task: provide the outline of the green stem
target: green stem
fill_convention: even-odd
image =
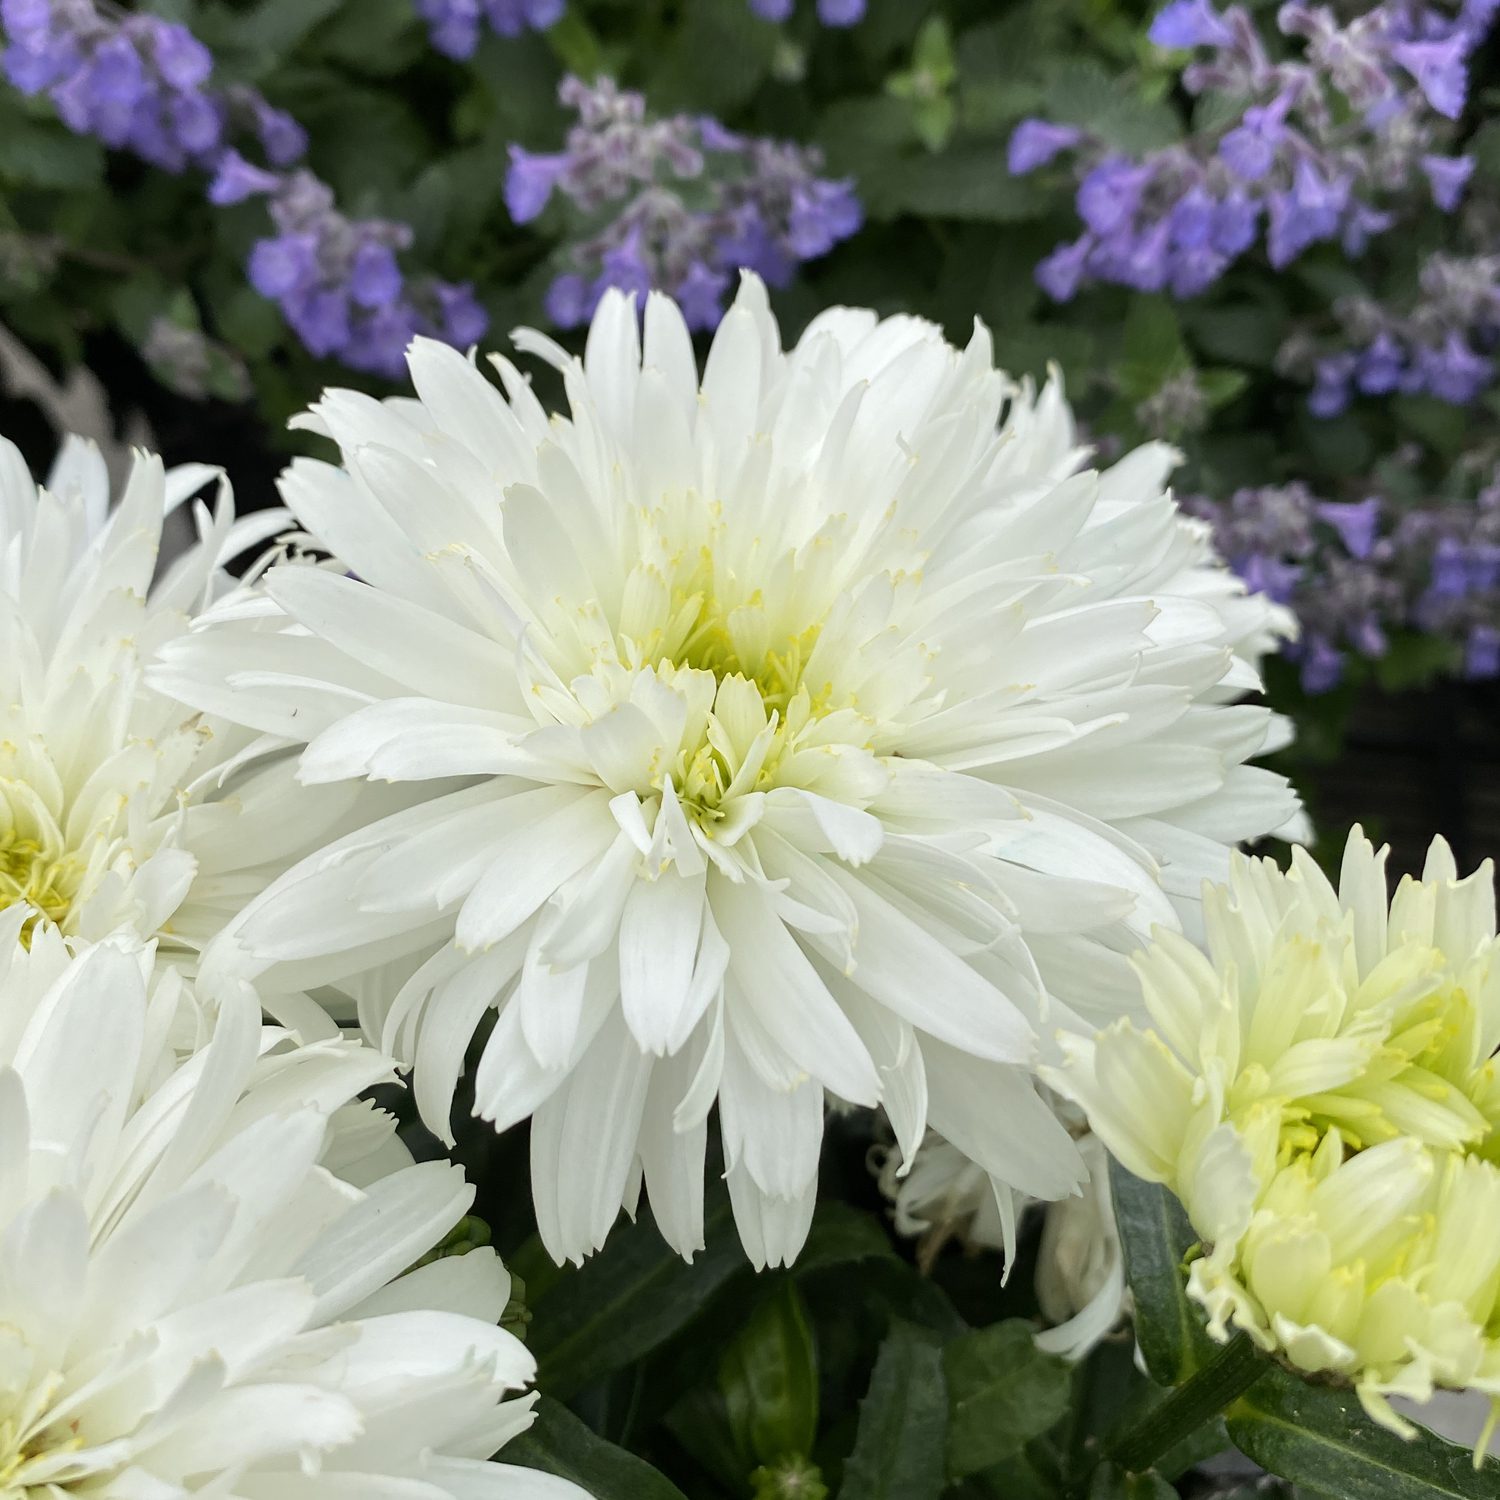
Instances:
[[[1243,1332],[1226,1344],[1209,1362],[1142,1417],[1116,1427],[1105,1440],[1104,1457],[1129,1473],[1142,1473],[1150,1469],[1163,1455],[1218,1415],[1265,1372],[1264,1358]]]

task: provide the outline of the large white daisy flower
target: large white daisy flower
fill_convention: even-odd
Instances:
[[[1083,1163],[1030,1081],[1038,1037],[1079,1012],[1110,1016],[1132,994],[1125,954],[1224,864],[1228,845],[1284,824],[1296,803],[1281,779],[1246,765],[1272,731],[1267,711],[1227,701],[1256,682],[1236,644],[1258,650],[1270,626],[1161,489],[1171,450],[1144,448],[1103,474],[1087,472],[1056,382],[1039,397],[995,370],[984,329],[960,352],[922,321],[837,308],[784,352],[760,282],[747,278],[699,377],[680,311],[653,296],[641,326],[629,299],[605,298],[580,362],[534,331],[515,343],[560,371],[571,414],[549,416],[513,364],[495,359],[508,399],[457,352],[420,340],[410,354],[419,403],[328,391],[306,424],[338,442],[343,466],[299,459],[283,478],[284,501],[335,563],[282,566],[166,651],[155,682],[184,701],[271,735],[307,739],[298,775],[308,786],[366,777],[419,785],[425,798],[299,864],[226,930],[234,961],[302,986],[401,959],[404,981],[357,985],[364,1028],[412,1064],[423,1117],[444,1136],[466,1047],[490,1011],[497,1011],[475,1078],[476,1110],[499,1128],[531,1116],[533,1187],[543,1241],[560,1258],[595,1249],[644,1182],[663,1233],[684,1254],[699,1246],[706,1120],[716,1102],[740,1234],[758,1263],[794,1257],[812,1214],[825,1098],[884,1107],[908,1156],[929,1124],[1007,1186],[1043,1199],[1075,1191]]]
[[[112,512],[105,464],[95,446],[76,438],[68,440],[45,487],[35,485],[16,447],[0,438],[0,910],[22,902],[70,935],[92,940],[124,927],[144,938],[161,933],[176,947],[197,947],[270,878],[313,827],[330,827],[347,797],[316,797],[300,790],[284,769],[231,778],[237,753],[265,747],[235,725],[212,725],[144,686],[145,665],[158,646],[187,629],[191,615],[224,586],[221,564],[285,524],[284,512],[235,522],[228,487],[216,470],[196,465],[165,471],[159,459],[138,453],[125,491]],[[199,536],[158,576],[164,519],[200,491],[217,484],[215,504],[193,508]]]
[[[528,1401],[502,1401],[530,1380],[534,1362],[515,1336],[495,1326],[509,1296],[509,1277],[488,1249],[407,1270],[463,1216],[472,1195],[456,1166],[414,1164],[393,1139],[390,1119],[349,1101],[391,1071],[388,1060],[357,1043],[329,1040],[296,1048],[262,1025],[253,999],[223,1008],[206,1047],[179,1066],[174,1045],[203,1024],[189,982],[172,966],[153,972],[152,953],[107,940],[74,959],[55,928],[34,928],[29,952],[18,940],[26,907],[0,915],[0,1496],[119,1499],[213,1494],[251,1500],[339,1500],[352,1496],[445,1500],[579,1500],[583,1492],[563,1482],[487,1460],[531,1419]]]

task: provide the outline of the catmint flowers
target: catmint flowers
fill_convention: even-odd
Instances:
[[[403,370],[405,348],[419,332],[462,347],[476,342],[487,329],[487,317],[468,286],[448,283],[430,277],[408,278],[399,265],[398,253],[410,247],[410,227],[385,219],[351,219],[338,210],[330,188],[306,170],[277,175],[255,167],[231,150],[223,155],[208,192],[211,201],[222,205],[264,195],[276,233],[255,242],[246,271],[255,290],[276,303],[304,346],[317,357],[334,357],[353,369],[397,379]]]
[[[1316,416],[1331,417],[1345,410],[1356,396],[1425,395],[1455,405],[1471,405],[1492,385],[1496,374],[1494,352],[1500,345],[1500,254],[1458,255],[1435,252],[1424,259],[1413,304],[1404,313],[1368,298],[1343,298],[1332,307],[1337,333],[1324,346],[1297,334],[1285,341],[1279,363],[1284,373],[1310,379],[1309,407]]]
[[[1443,153],[1445,123],[1462,112],[1469,60],[1492,22],[1496,0],[1474,0],[1455,14],[1388,0],[1343,23],[1329,7],[1292,0],[1277,11],[1278,30],[1302,43],[1302,56],[1275,61],[1250,12],[1238,5],[1219,13],[1207,0],[1173,0],[1155,17],[1149,36],[1158,46],[1196,53],[1181,77],[1187,93],[1214,100],[1216,125],[1204,126],[1184,141],[1136,159],[1072,124],[1026,119],[1012,135],[1008,164],[1013,175],[1035,171],[1067,153],[1078,170],[1076,205],[1084,233],[1058,247],[1037,266],[1036,280],[1055,301],[1068,300],[1087,283],[1104,282],[1185,298],[1201,293],[1253,247],[1262,244],[1273,267],[1284,267],[1317,243],[1336,243],[1351,257],[1393,226],[1411,200],[1430,200],[1445,213],[1458,207],[1473,168],[1470,159]]]
[[[47,94],[66,125],[76,133],[95,136],[113,149],[127,150],[155,166],[173,172],[210,165],[231,132],[253,131],[270,162],[282,167],[295,162],[305,152],[305,136],[295,121],[247,87],[211,88],[212,55],[185,27],[147,14],[130,14],[118,20],[104,16],[89,0],[0,0],[0,23],[4,29],[3,71],[8,81],[26,95]]]
[[[852,27],[863,20],[867,9],[866,0],[817,0],[815,9],[818,21],[824,26],[836,28]],[[795,9],[794,0],[748,0],[751,11],[760,18],[773,23],[781,23],[791,19]]]
[[[538,217],[555,195],[567,201],[591,230],[567,247],[567,268],[555,278],[546,296],[547,314],[561,328],[586,324],[607,289],[667,291],[677,300],[691,328],[716,327],[737,270],[750,268],[775,287],[787,285],[799,264],[821,257],[860,227],[863,214],[850,182],[819,177],[817,152],[791,143],[734,134],[712,119],[686,116],[651,118],[643,96],[603,79],[590,86],[571,76],[561,85],[560,98],[578,117],[561,152],[540,155],[512,145],[504,196],[513,220],[523,224]]]
[[[1500,471],[1496,471],[1474,499],[1404,507],[1378,494],[1343,503],[1322,499],[1303,483],[1239,490],[1225,502],[1189,497],[1183,505],[1212,523],[1217,548],[1252,589],[1290,607],[1299,621],[1299,636],[1284,649],[1297,663],[1305,692],[1327,692],[1343,680],[1351,657],[1375,661],[1385,656],[1397,632],[1413,632],[1451,640],[1466,678],[1486,680],[1500,676]]]
[[[209,50],[184,27],[147,14],[106,15],[89,0],[0,0],[6,44],[2,63],[9,82],[28,94],[47,94],[66,126],[172,172],[194,168],[209,175],[208,200],[218,207],[265,196],[276,232],[255,242],[246,271],[255,290],[275,303],[308,351],[371,374],[400,376],[405,346],[420,332],[463,346],[483,336],[488,320],[468,287],[428,278],[407,278],[396,257],[411,244],[410,227],[382,219],[351,220],[337,209],[331,189],[306,169],[290,170],[306,153],[306,135],[293,118],[244,86],[217,87]],[[169,330],[157,330],[146,356],[153,367],[183,372],[174,387],[185,392],[196,388],[199,355]],[[253,136],[270,167],[252,164],[230,141]]]
[[[565,0],[416,0],[416,12],[427,24],[432,45],[438,51],[455,60],[465,60],[475,55],[485,26],[501,37],[515,37],[527,30],[546,30],[560,20],[566,9]]]

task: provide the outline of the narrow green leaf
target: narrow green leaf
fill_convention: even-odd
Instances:
[[[1500,1496],[1500,1465],[1490,1458],[1476,1471],[1469,1451],[1424,1430],[1408,1441],[1371,1421],[1352,1392],[1313,1385],[1279,1369],[1272,1369],[1229,1411],[1229,1434],[1240,1450],[1263,1467],[1299,1486],[1321,1490],[1347,1500],[1495,1500]]]
[[[855,1445],[845,1465],[838,1500],[937,1500],[945,1485],[945,1431],[948,1401],[941,1349],[930,1335],[906,1323],[896,1322],[880,1347],[866,1395],[861,1403]]]
[[[561,1275],[534,1304],[529,1343],[538,1359],[538,1385],[563,1400],[648,1353],[683,1328],[730,1279],[749,1267],[734,1230],[727,1192],[722,1190],[706,1209],[706,1247],[688,1264],[667,1247],[649,1213],[612,1234],[606,1248],[577,1271]]]
[[[530,1429],[505,1445],[503,1460],[571,1480],[596,1500],[686,1500],[679,1488],[641,1459],[597,1436],[588,1426],[557,1401],[543,1395],[537,1405],[538,1419]]]
[[[944,1353],[945,1373],[951,1401],[947,1458],[950,1477],[960,1478],[998,1463],[1050,1428],[1068,1411],[1072,1380],[1067,1362],[1036,1349],[1032,1324],[1022,1320],[1013,1320],[970,1332],[946,1345]]]
[[[718,1369],[718,1384],[726,1403],[729,1422],[747,1469],[811,1453],[818,1426],[818,1382],[815,1344],[802,1301],[791,1278],[786,1278],[755,1310],[725,1351]]]
[[[1136,1336],[1149,1373],[1159,1384],[1170,1387],[1181,1383],[1211,1358],[1217,1346],[1207,1336],[1201,1316],[1186,1296],[1183,1259],[1198,1240],[1179,1202],[1165,1187],[1141,1181],[1111,1160],[1111,1182],[1116,1218],[1123,1245],[1127,1275],[1134,1299]]]

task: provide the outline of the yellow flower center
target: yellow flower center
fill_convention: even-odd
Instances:
[[[65,851],[33,837],[25,837],[13,829],[0,834],[0,911],[18,903],[26,903],[52,922],[61,924],[68,914],[79,889],[84,871],[82,866]],[[31,922],[23,929],[22,942],[29,945]]]

